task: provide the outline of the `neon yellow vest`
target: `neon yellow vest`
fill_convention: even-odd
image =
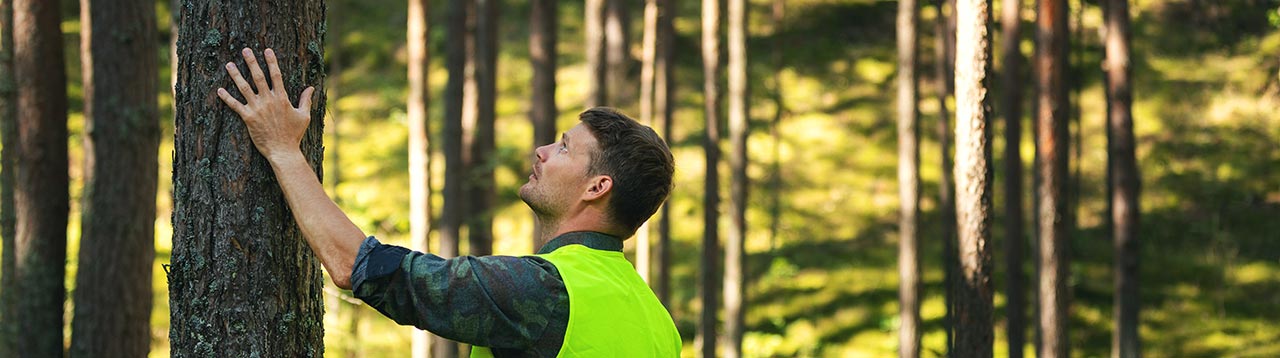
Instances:
[[[569,295],[570,315],[562,346],[557,357],[678,357],[681,349],[681,341],[677,330],[669,314],[621,252],[592,249],[580,244],[570,244],[540,256],[554,264],[562,277]],[[484,347],[473,347],[471,357],[493,357],[491,351]]]

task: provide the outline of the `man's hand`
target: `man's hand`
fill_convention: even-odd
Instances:
[[[244,48],[242,54],[249,68],[254,84],[254,88],[244,79],[234,63],[227,63],[225,67],[248,104],[242,104],[223,88],[217,88],[217,95],[242,118],[246,125],[252,141],[260,153],[270,160],[276,155],[288,154],[295,151],[300,151],[300,142],[310,121],[311,99],[314,87],[308,87],[302,91],[297,108],[293,106],[285,89],[280,70],[273,50],[267,48],[264,53],[272,83],[269,87],[255,56],[250,48]]]

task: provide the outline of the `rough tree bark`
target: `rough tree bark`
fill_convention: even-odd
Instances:
[[[609,105],[608,96],[606,45],[605,40],[606,35],[605,28],[605,0],[585,0],[584,11],[585,54],[589,75],[586,103],[587,108]]]
[[[957,191],[956,204],[958,242],[960,269],[960,282],[956,297],[957,317],[955,342],[955,355],[963,357],[992,357],[993,339],[993,292],[991,286],[990,225],[991,199],[991,157],[987,86],[990,63],[989,28],[990,0],[959,0],[956,5],[957,30],[956,75],[956,169],[955,174]]]
[[[466,59],[465,47],[466,16],[466,7],[468,0],[449,0],[446,17],[446,67],[448,76],[443,96],[444,106],[444,115],[442,127],[442,150],[445,160],[444,187],[442,191],[443,201],[439,223],[439,256],[447,258],[455,257],[459,254],[460,230],[463,218],[464,182],[462,114],[463,104],[463,90]],[[454,357],[458,355],[456,343],[447,339],[439,338],[432,343],[433,357]]]
[[[1004,137],[1005,141],[1004,164],[1005,229],[1006,303],[1007,341],[1010,358],[1022,358],[1026,339],[1026,278],[1023,268],[1026,253],[1023,212],[1023,165],[1020,149],[1021,145],[1022,99],[1022,64],[1024,60],[1019,46],[1021,38],[1021,0],[1006,0],[1002,5],[1002,37],[1001,44],[1004,67],[1000,74],[1001,82],[1001,111],[1005,119]]]
[[[897,90],[898,184],[900,205],[899,218],[899,254],[898,258],[899,282],[899,358],[919,358],[920,344],[920,309],[919,297],[921,288],[918,237],[919,192],[920,186],[919,173],[919,143],[916,65],[916,28],[918,11],[915,0],[903,0],[899,2],[896,27],[898,59]]]
[[[1054,358],[1069,357],[1069,344],[1067,333],[1069,294],[1067,287],[1069,262],[1067,194],[1068,148],[1068,115],[1069,103],[1066,78],[1067,40],[1067,0],[1040,0],[1037,8],[1036,55],[1037,117],[1036,126],[1037,156],[1036,171],[1038,180],[1037,195],[1039,277],[1038,290],[1040,345],[1037,357]]]
[[[33,357],[61,357],[63,353],[63,307],[66,291],[64,285],[66,253],[66,234],[69,205],[68,182],[66,74],[64,68],[63,39],[59,25],[61,17],[59,1],[13,0],[13,65],[16,96],[16,125],[13,162],[15,231],[13,251],[12,286],[0,288],[5,291],[22,292],[13,296],[13,315],[5,318],[14,333],[22,337],[14,340],[15,353]]]
[[[725,357],[733,358],[742,357],[742,342],[744,330],[744,317],[746,285],[745,272],[745,236],[747,231],[745,218],[748,196],[749,178],[747,174],[747,140],[749,128],[748,107],[747,48],[746,40],[747,10],[746,0],[729,0],[727,5],[728,17],[727,41],[728,53],[728,116],[731,153],[729,160],[731,175],[731,187],[729,213],[731,221],[726,234],[723,293],[724,297],[724,333],[720,338],[720,344]]]
[[[432,227],[431,156],[430,121],[428,116],[429,92],[428,74],[429,70],[429,0],[408,0],[407,32],[409,96],[407,101],[410,191],[410,235],[412,249],[429,253],[429,238]],[[431,347],[432,335],[424,330],[415,330],[412,336],[412,356],[416,358],[428,358]]]
[[[1140,242],[1139,227],[1141,212],[1139,199],[1141,190],[1140,172],[1136,164],[1135,151],[1136,144],[1133,131],[1130,53],[1129,5],[1127,0],[1110,0],[1105,3],[1107,92],[1109,100],[1108,125],[1108,152],[1111,220],[1115,252],[1114,332],[1112,343],[1112,358],[1141,358],[1140,322],[1139,275]]]
[[[705,131],[703,146],[705,157],[704,199],[703,203],[704,219],[704,228],[701,265],[699,275],[702,309],[697,340],[702,357],[716,357],[718,299],[717,292],[719,287],[718,274],[720,266],[718,262],[719,240],[719,177],[718,173],[720,132],[719,127],[719,102],[720,96],[718,86],[720,63],[719,44],[720,12],[718,0],[702,0],[702,40]]]
[[[530,16],[530,41],[529,45],[530,59],[533,70],[529,117],[534,129],[532,148],[555,142],[557,110],[555,101],[557,61],[559,56],[556,51],[559,7],[558,0],[532,0]],[[540,227],[535,227],[533,231],[532,249],[536,252],[542,244],[537,234],[542,231]],[[541,225],[535,220],[535,225]]]
[[[241,69],[247,69],[239,50],[250,47],[260,59],[262,50],[271,47],[278,55],[287,92],[296,96],[308,85],[317,86],[310,123],[300,147],[319,177],[321,173],[325,71],[323,63],[325,4],[300,0],[244,1],[186,1],[178,42],[179,66],[176,100],[174,172],[173,263],[168,277],[171,307],[170,346],[175,357],[223,355],[228,356],[322,356],[324,348],[321,269],[297,227],[267,162],[255,149],[239,117],[214,96],[214,89],[233,86],[223,65],[231,60]]]
[[[154,260],[154,229],[158,167],[156,160],[160,133],[157,99],[157,62],[154,56],[132,56],[136,54],[152,54],[158,50],[154,2],[139,0],[81,0],[81,35],[86,131],[84,211],[75,294],[75,309],[72,323],[71,356],[118,357],[138,357],[147,355],[150,347],[150,320],[152,304],[152,264]]]

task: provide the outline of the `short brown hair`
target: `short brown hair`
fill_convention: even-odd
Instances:
[[[596,138],[600,152],[592,154],[589,169],[590,173],[608,175],[613,181],[612,195],[608,205],[608,215],[612,223],[626,230],[628,237],[652,216],[668,197],[673,187],[674,159],[666,142],[650,127],[643,125],[611,108],[595,107],[580,113],[580,119]]]

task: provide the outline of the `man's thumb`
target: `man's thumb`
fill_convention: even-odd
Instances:
[[[303,110],[310,113],[311,107],[312,97],[315,87],[307,87],[301,94],[300,96],[298,109]]]

